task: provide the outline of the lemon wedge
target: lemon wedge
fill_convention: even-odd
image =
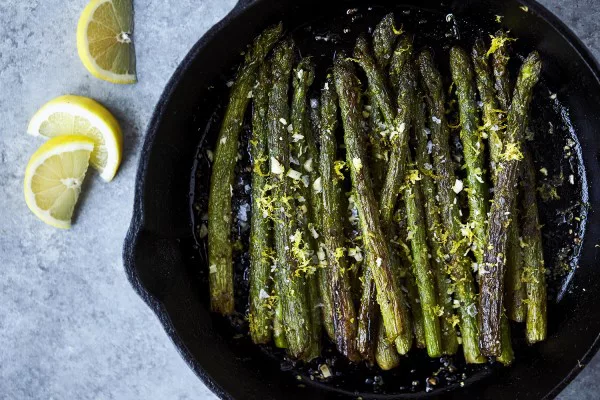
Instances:
[[[24,196],[29,209],[42,221],[57,228],[66,229],[71,228],[71,218],[81,190],[81,186],[88,168],[90,156],[94,148],[94,141],[87,137],[78,135],[67,135],[53,138],[46,142],[33,154],[26,168],[24,183]]]
[[[29,124],[28,129],[28,134],[50,138],[63,135],[85,135],[94,141],[95,147],[90,159],[91,165],[98,170],[102,178],[106,181],[111,181],[116,174],[122,159],[122,135],[120,126],[112,114],[101,104],[91,99],[79,96],[68,95],[56,98],[47,103],[34,115]]]
[[[79,55],[84,65],[93,76],[116,84],[131,84],[136,82],[136,62],[134,45],[132,40],[133,26],[133,0],[92,0],[85,8],[79,20],[77,32],[77,46]]]

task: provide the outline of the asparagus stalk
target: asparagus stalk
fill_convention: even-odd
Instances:
[[[392,104],[390,91],[387,86],[385,76],[382,70],[376,63],[367,40],[364,36],[360,36],[357,40],[354,50],[354,59],[366,73],[368,81],[369,94],[375,104],[380,110],[385,123],[390,127],[394,126],[395,112]]]
[[[467,249],[462,240],[459,210],[456,204],[456,194],[453,190],[456,180],[452,164],[449,145],[449,135],[445,117],[445,106],[444,91],[440,74],[435,65],[432,54],[429,50],[424,50],[418,57],[419,67],[424,83],[432,121],[431,126],[432,149],[435,172],[437,176],[437,194],[440,204],[440,218],[445,230],[443,234],[446,250],[448,254],[448,269],[451,277],[454,282],[456,297],[460,304],[459,310],[460,316],[460,327],[465,358],[468,363],[480,363],[485,362],[479,351],[477,324],[475,319],[476,301],[475,287],[470,263],[463,255]]]
[[[511,101],[511,83],[509,74],[508,63],[510,58],[508,52],[508,48],[505,46],[500,46],[493,54],[493,63],[494,85],[500,106],[503,110],[508,111]],[[497,37],[505,36],[505,32],[499,30],[496,34]]]
[[[473,62],[477,85],[482,105],[483,130],[487,135],[490,148],[491,170],[492,180],[495,186],[497,180],[497,165],[499,165],[502,151],[503,132],[501,119],[498,113],[498,107],[485,46],[483,40],[477,40],[472,53]],[[509,271],[505,279],[507,288],[511,287],[511,281],[520,280],[520,275],[517,271],[521,265],[521,261],[517,228],[516,224],[511,224],[508,231],[509,239],[508,259]],[[511,364],[514,358],[512,347],[509,323],[505,314],[503,314],[501,324],[501,352],[497,359],[505,365]],[[517,291],[507,291],[507,297],[508,309],[513,309],[511,299],[518,299]],[[519,279],[509,279],[515,277]]]
[[[410,331],[410,323],[403,295],[392,269],[390,252],[383,233],[369,176],[369,172],[366,166],[361,139],[361,102],[360,83],[355,74],[353,65],[341,55],[336,58],[334,65],[334,74],[341,112],[347,153],[347,162],[349,166],[363,233],[364,246],[367,254],[367,268],[370,268],[377,288],[377,300],[379,304],[386,333],[389,341],[393,341],[404,332]]]
[[[378,333],[376,345],[375,358],[378,366],[383,370],[390,370],[397,367],[400,363],[400,357],[393,345],[388,339],[385,334],[385,327],[383,326],[383,322],[380,322],[378,329]]]
[[[474,82],[474,74],[468,54],[461,47],[453,47],[450,52],[450,63],[452,76],[456,87],[459,103],[460,120],[461,126],[460,137],[462,142],[467,174],[468,199],[469,207],[469,225],[473,232],[472,250],[478,263],[482,263],[484,243],[486,232],[485,222],[487,214],[487,189],[484,179],[484,146],[478,130],[478,120]]]
[[[306,284],[308,288],[308,303],[311,313],[312,340],[310,350],[303,356],[307,361],[320,356],[321,326],[320,293],[318,278],[316,271],[317,266],[313,265],[314,254],[317,252],[319,235],[321,231],[321,216],[322,202],[320,196],[309,186],[317,179],[318,159],[318,153],[314,139],[308,109],[307,93],[314,80],[314,65],[311,58],[307,57],[302,59],[295,68],[292,76],[293,88],[293,96],[291,114],[292,150],[299,163],[298,171],[292,179],[298,182],[302,181],[301,173],[307,172],[303,182],[295,186],[297,218],[303,228],[301,232],[303,238],[305,254],[300,255],[299,263],[307,264]],[[309,207],[305,207],[308,201]]]
[[[376,302],[375,287],[371,272],[367,267],[363,274],[363,287],[359,312],[357,344],[359,351],[364,359],[372,365],[375,361],[375,346],[377,338],[375,336],[379,314]],[[393,14],[391,13],[383,18],[376,28],[373,35],[373,45],[376,63],[372,59],[369,54],[368,45],[364,39],[359,39],[357,49],[360,53],[363,66],[372,69],[378,67],[380,71],[386,71],[391,62],[396,38],[393,25]],[[370,164],[374,193],[379,193],[386,175],[386,150],[380,134],[384,120],[381,110],[375,96],[371,91],[371,105],[369,109],[369,124],[371,147],[371,160]],[[398,340],[401,352],[406,353],[412,344],[412,336],[407,332]],[[374,83],[384,84],[383,73],[379,74],[375,70],[373,79]],[[384,108],[389,114],[392,109],[386,106],[388,100],[384,97]]]
[[[409,267],[407,267],[402,281],[405,285],[412,318],[412,323],[415,345],[419,348],[427,348],[426,333],[424,323],[424,316],[420,298],[419,291],[413,271],[411,271]],[[406,336],[399,344],[399,340],[397,340],[397,347],[400,348],[399,353],[406,354],[411,348],[413,343],[412,336]],[[412,256],[409,262],[404,263],[408,266],[412,266]]]
[[[375,361],[375,348],[377,341],[377,328],[380,321],[379,308],[377,304],[375,283],[372,276],[371,271],[366,264],[364,270],[362,278],[363,284],[358,318],[357,343],[357,348],[362,357],[367,363],[372,365]]]
[[[507,310],[508,317],[513,320],[519,322],[524,322],[526,315],[525,301],[526,295],[525,285],[523,281],[523,261],[522,252],[520,246],[518,227],[516,224],[511,224],[508,230],[507,268],[505,280],[505,291],[506,297],[505,306]],[[499,108],[506,111],[502,114],[505,116],[510,106],[510,77],[508,69],[509,54],[506,46],[502,46],[493,53],[493,68],[495,80],[496,95],[498,99]],[[505,126],[498,133],[499,144],[495,147],[500,150],[490,154],[493,164],[499,164],[504,138]],[[517,219],[518,207],[514,207],[511,211]],[[496,114],[501,122],[505,123],[505,118],[500,118],[501,116]],[[494,175],[494,184],[496,184],[496,176]],[[505,33],[499,32],[500,36]]]
[[[429,249],[427,243],[427,238],[425,229],[424,202],[419,181],[415,180],[414,182],[408,182],[404,194],[411,246],[413,263],[413,273],[415,277],[418,288],[418,293],[423,316],[426,345],[428,353],[430,357],[438,357],[442,355],[442,351],[441,332],[438,313],[438,305],[433,276],[429,259]]]
[[[261,62],[279,39],[282,31],[282,25],[280,24],[266,30],[255,39],[252,49],[248,53],[244,63],[239,72],[231,91],[230,100],[222,124],[214,157],[214,163],[212,172],[209,202],[209,230],[208,235],[209,249],[209,263],[210,267],[209,282],[212,311],[226,315],[234,312],[234,301],[232,247],[231,237],[232,217],[231,194],[230,189],[233,183],[238,147],[238,137],[242,127],[245,112],[250,99],[248,95],[254,85],[258,68]]]
[[[442,350],[443,354],[451,355],[456,353],[458,346],[457,336],[452,321],[454,315],[452,305],[451,287],[445,270],[444,253],[442,242],[442,226],[440,221],[439,208],[435,200],[436,191],[432,168],[431,159],[428,150],[428,139],[426,127],[426,115],[425,104],[423,100],[423,93],[419,90],[415,104],[414,121],[414,130],[417,138],[416,161],[417,167],[421,174],[421,187],[423,192],[424,202],[425,219],[427,230],[427,239],[432,255],[431,259],[434,278],[436,283],[438,304],[441,309],[442,315],[440,324],[441,328]]]
[[[379,108],[390,133],[390,141],[392,145],[392,152],[380,200],[380,207],[381,221],[387,234],[393,219],[393,214],[404,172],[407,149],[407,142],[410,129],[410,121],[411,109],[414,96],[414,76],[411,72],[410,59],[412,52],[411,48],[401,53],[402,61],[392,62],[398,81],[398,104],[397,111],[393,108],[390,95],[381,70],[376,64],[372,56],[367,41],[363,36],[358,38],[354,51],[354,57],[366,73],[369,81],[369,87],[372,98]]]
[[[376,61],[378,65],[385,74],[392,60],[392,55],[397,37],[394,26],[394,17],[393,13],[386,14],[375,28],[373,34],[373,50]]]
[[[290,355],[296,358],[302,358],[310,352],[312,339],[311,312],[308,301],[308,294],[305,277],[294,254],[294,249],[299,249],[298,242],[301,231],[298,227],[298,222],[293,214],[293,180],[287,176],[290,171],[290,140],[287,128],[289,117],[288,95],[293,56],[293,43],[288,39],[279,43],[275,49],[272,61],[273,76],[269,102],[268,117],[271,178],[273,183],[274,209],[274,228],[277,263],[275,271],[276,285],[282,307],[283,322]]]
[[[546,338],[547,326],[547,300],[544,263],[541,234],[536,197],[536,185],[534,167],[530,153],[524,148],[522,184],[523,188],[523,203],[522,207],[524,211],[522,222],[522,234],[524,245],[525,272],[524,277],[527,290],[527,298],[526,339],[531,344],[542,341]]]
[[[333,295],[333,316],[336,348],[351,361],[359,361],[360,357],[356,345],[357,327],[356,312],[352,297],[350,280],[348,274],[348,266],[345,254],[345,242],[342,221],[343,210],[342,203],[342,191],[340,179],[335,172],[335,164],[337,157],[337,145],[335,135],[335,130],[337,126],[337,97],[332,79],[328,77],[326,85],[322,92],[322,117],[325,122],[321,134],[321,145],[320,166],[323,209],[323,233],[329,268],[327,278],[329,290]]]
[[[254,343],[267,343],[271,340],[272,322],[272,312],[269,297],[271,286],[271,233],[268,215],[261,210],[261,198],[265,193],[267,188],[268,164],[268,137],[267,120],[268,98],[268,84],[270,76],[270,65],[265,61],[259,68],[257,84],[253,91],[254,102],[253,106],[252,123],[251,156],[253,165],[252,180],[252,207],[249,254],[250,258],[249,297],[250,309],[249,322],[250,334]]]
[[[273,325],[273,337],[275,346],[279,348],[287,348],[288,346],[287,340],[285,334],[283,319],[283,310],[282,303],[279,298],[276,301],[274,318]]]
[[[364,106],[369,114],[368,127],[368,138],[370,145],[370,159],[369,165],[372,177],[373,188],[377,201],[379,197],[385,178],[387,165],[389,157],[389,151],[381,134],[384,124],[382,115],[373,98],[369,99],[371,104]]]
[[[393,263],[399,264],[399,268],[396,268],[397,278],[405,288],[412,318],[412,325],[415,345],[419,348],[426,348],[425,330],[424,325],[422,308],[420,302],[417,285],[411,267],[413,263],[410,246],[407,241],[408,237],[408,223],[405,209],[400,208],[396,213],[395,220],[397,223],[395,227],[397,230],[397,253],[391,253],[395,257]],[[396,340],[396,346],[398,351],[401,355],[408,353],[413,344],[413,339],[412,335],[403,335]]]
[[[317,271],[322,305],[322,321],[328,336],[331,340],[335,340],[333,296],[329,286],[329,273],[330,266],[328,262],[324,241],[320,241],[318,252],[321,266]],[[315,132],[319,132],[320,139],[323,147],[323,131],[330,131],[335,133],[338,124],[337,117],[337,98],[334,90],[329,91],[322,91],[320,103],[312,119],[315,126],[315,119],[317,123]],[[314,190],[314,182],[317,181],[320,170],[320,163],[318,167],[313,162],[311,176],[312,174],[311,196],[314,197],[313,201],[318,205],[318,209],[315,207],[313,211],[316,215],[322,215],[323,211],[323,204],[322,194]],[[332,80],[328,78],[328,83],[324,86],[327,88],[334,86]],[[323,153],[314,160],[319,161]],[[324,233],[322,225],[320,231]]]
[[[521,68],[513,95],[513,99],[508,115],[506,139],[495,190],[494,197],[490,212],[488,236],[488,246],[485,251],[484,262],[480,267],[480,300],[478,318],[481,335],[480,340],[481,350],[484,355],[500,355],[500,324],[502,313],[503,290],[507,243],[506,228],[510,226],[513,217],[510,211],[513,207],[515,202],[515,190],[522,157],[522,144],[529,105],[533,94],[533,89],[539,78],[541,71],[541,60],[538,52],[532,52],[524,62]]]

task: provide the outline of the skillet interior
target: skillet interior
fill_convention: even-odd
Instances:
[[[222,397],[251,398],[260,396],[265,398],[300,397],[328,398],[334,392],[316,390],[309,382],[297,382],[295,374],[279,372],[279,362],[272,361],[253,346],[247,346],[243,340],[232,340],[228,323],[209,315],[206,308],[206,287],[200,283],[202,267],[193,248],[192,225],[189,204],[185,199],[190,192],[190,174],[196,146],[202,137],[206,122],[226,93],[220,86],[230,77],[231,66],[237,64],[240,52],[249,39],[269,23],[283,19],[288,30],[315,19],[314,9],[325,15],[339,15],[342,10],[354,7],[354,2],[339,2],[329,5],[307,2],[290,6],[287,1],[256,1],[243,12],[238,8],[195,47],[174,76],[158,106],[144,145],[137,185],[135,214],[125,250],[126,265],[133,285],[157,313],[185,358],[201,377]],[[478,395],[492,398],[511,395],[542,397],[566,384],[595,349],[595,342],[600,330],[600,312],[593,307],[593,300],[600,290],[594,279],[595,244],[598,239],[594,209],[598,196],[595,182],[598,178],[596,155],[599,149],[593,134],[600,126],[598,115],[600,89],[592,59],[565,28],[538,6],[531,6],[528,14],[519,9],[516,3],[508,2],[500,7],[493,2],[458,2],[442,6],[434,2],[420,1],[418,6],[444,16],[451,11],[459,22],[459,31],[467,37],[477,24],[485,26],[499,14],[505,16],[504,23],[519,39],[517,50],[541,49],[545,62],[545,81],[569,110],[582,150],[590,188],[589,201],[592,206],[579,268],[569,290],[550,312],[550,337],[547,342],[533,348],[516,348],[517,360],[512,368],[496,370],[485,369],[471,375],[462,391],[448,392],[447,396]],[[348,395],[355,390],[373,392],[353,380],[340,383]],[[549,150],[556,141],[536,143],[541,155],[555,155],[559,149]],[[584,192],[563,197],[564,204],[552,204],[553,209],[581,200]],[[214,129],[209,129],[206,141],[210,148],[215,139]],[[554,254],[560,243],[546,245],[547,256]],[[583,175],[577,173],[577,186],[587,188]],[[461,20],[472,20],[476,24],[460,27]],[[546,122],[547,116],[540,109],[538,121]],[[389,393],[398,391],[397,386],[384,389]],[[545,165],[550,171],[559,164]],[[418,25],[411,30],[419,35]],[[212,84],[219,89],[207,90]],[[406,20],[397,13],[397,20]],[[544,18],[556,25],[554,29]],[[298,384],[307,386],[300,391]]]

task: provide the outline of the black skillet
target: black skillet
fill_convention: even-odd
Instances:
[[[600,274],[596,269],[597,245],[600,241],[599,214],[594,211],[600,206],[600,170],[598,163],[600,144],[595,135],[600,129],[600,67],[574,34],[550,12],[534,2],[457,0],[447,1],[376,1],[370,2],[342,1],[242,0],[233,11],[197,42],[170,80],[155,110],[142,151],[138,173],[133,217],[124,248],[125,269],[135,290],[155,312],[180,352],[199,377],[221,398],[244,399],[406,398],[440,396],[446,398],[551,398],[560,392],[597,351],[600,328],[600,308],[594,302],[600,295]],[[442,373],[436,389],[426,393],[425,380],[444,363],[428,360],[418,352],[403,360],[400,370],[386,375],[363,367],[348,367],[339,362],[332,369],[340,374],[324,383],[309,379],[312,366],[293,366],[271,351],[254,347],[235,325],[243,325],[242,317],[234,324],[208,313],[207,302],[205,243],[195,236],[206,195],[204,188],[210,173],[206,164],[206,149],[213,148],[222,104],[226,101],[226,84],[248,41],[268,25],[283,19],[286,29],[293,32],[301,52],[316,55],[322,71],[331,60],[331,42],[316,43],[313,36],[332,33],[339,47],[348,46],[358,33],[372,26],[382,14],[394,10],[397,20],[423,40],[420,45],[432,46],[443,70],[447,45],[457,42],[469,47],[476,36],[494,32],[499,26],[496,15],[502,16],[501,24],[520,39],[513,45],[518,55],[537,48],[544,58],[544,75],[532,110],[532,129],[537,136],[533,144],[537,168],[545,167],[554,178],[564,173],[558,189],[559,198],[541,204],[542,221],[545,225],[545,259],[550,270],[563,272],[552,277],[548,341],[529,348],[522,341],[522,328],[514,326],[516,361],[509,369],[492,366],[464,368],[459,357],[453,361],[459,372],[446,376]],[[584,237],[581,248],[572,244]],[[540,183],[550,180],[538,173]],[[343,28],[351,29],[345,38]],[[245,264],[241,256],[238,269]]]

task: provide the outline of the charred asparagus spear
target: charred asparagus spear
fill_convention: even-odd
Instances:
[[[410,59],[412,55],[412,48],[401,53],[402,60],[392,64],[397,71],[395,73],[398,78],[398,102],[397,113],[392,105],[391,97],[381,70],[374,61],[365,37],[359,37],[354,50],[354,57],[365,71],[369,81],[369,92],[379,108],[390,133],[390,141],[392,145],[392,151],[384,185],[381,196],[380,203],[381,222],[385,231],[389,234],[389,227],[392,221],[393,214],[404,172],[406,159],[408,134],[410,130],[410,119],[412,103],[414,98],[414,76],[411,72]]]
[[[409,179],[404,194],[411,246],[413,263],[413,273],[416,280],[423,316],[426,343],[429,357],[438,357],[442,355],[441,332],[438,313],[438,304],[434,281],[429,260],[429,251],[425,229],[424,202],[417,173],[413,180]]]
[[[440,74],[435,65],[431,51],[425,50],[418,56],[418,62],[426,93],[431,117],[431,137],[433,145],[432,151],[435,170],[437,177],[437,194],[440,200],[440,218],[446,230],[443,234],[446,239],[444,243],[448,254],[448,269],[455,286],[455,295],[460,304],[459,310],[460,316],[460,327],[465,358],[468,363],[481,363],[486,361],[481,355],[478,345],[478,338],[477,323],[475,319],[476,301],[474,282],[470,263],[463,255],[466,251],[466,247],[462,241],[460,216],[456,201],[456,194],[453,190],[456,179],[453,169],[449,146],[449,135],[445,117],[445,107],[444,90]]]
[[[451,355],[456,353],[458,346],[458,342],[455,329],[452,323],[454,315],[452,305],[451,287],[445,270],[444,253],[442,242],[442,228],[439,208],[435,200],[436,196],[436,191],[431,160],[428,150],[428,143],[425,104],[423,98],[424,94],[419,90],[415,103],[414,120],[414,128],[417,141],[416,158],[417,167],[421,174],[420,184],[423,192],[424,202],[424,209],[426,216],[427,239],[431,252],[431,258],[433,274],[436,282],[438,303],[442,313],[440,324],[441,328],[442,348],[443,354]]]
[[[329,290],[333,295],[333,316],[336,348],[351,361],[359,361],[359,354],[356,347],[357,323],[357,317],[352,297],[351,288],[348,272],[348,266],[345,251],[344,228],[340,217],[343,213],[342,202],[342,189],[340,179],[335,172],[335,164],[337,160],[337,145],[335,135],[337,124],[337,97],[332,79],[328,77],[326,85],[322,92],[322,110],[323,128],[321,132],[321,147],[320,164],[323,210],[323,233],[329,269],[327,276]]]
[[[323,162],[320,158],[325,156],[324,151],[324,131],[335,133],[338,124],[337,117],[337,99],[334,88],[333,80],[329,76],[324,90],[322,90],[318,113],[318,130],[322,147],[322,151],[317,161],[320,161],[319,165],[311,165],[311,168],[315,174],[320,175],[321,163]],[[321,241],[318,253],[321,266],[318,271],[318,276],[322,305],[322,314],[323,324],[328,335],[331,340],[335,342],[333,294],[329,287],[330,273],[330,265],[328,262],[324,241]],[[315,190],[314,185],[318,178],[316,175],[312,181],[311,187],[312,195],[316,195],[320,202],[321,212],[315,209],[314,212],[323,215],[323,194]],[[317,185],[317,189],[321,189],[322,185]],[[321,226],[321,231],[325,236],[325,232]],[[316,183],[324,181],[322,179]]]
[[[400,357],[395,348],[393,343],[389,342],[385,334],[385,328],[381,321],[377,330],[378,334],[376,343],[375,358],[378,366],[383,370],[390,370],[397,367],[400,363]]]
[[[533,94],[533,89],[539,78],[541,71],[541,60],[538,52],[532,52],[524,62],[519,73],[513,96],[512,104],[508,113],[506,138],[506,142],[502,156],[489,220],[488,243],[484,256],[484,263],[480,267],[480,300],[478,318],[479,322],[481,350],[483,354],[496,356],[500,355],[500,324],[502,313],[503,291],[507,243],[506,228],[510,226],[513,217],[510,211],[513,207],[515,202],[515,191],[522,157],[522,144],[529,105]]]
[[[473,50],[472,55],[478,90],[482,104],[483,130],[487,135],[490,148],[490,165],[492,180],[495,186],[497,179],[497,170],[502,152],[502,144],[504,139],[502,121],[498,112],[498,104],[491,75],[486,48],[482,40],[477,40]],[[508,273],[505,280],[507,288],[512,286],[510,282],[517,280],[509,278],[517,277],[519,281],[521,274],[517,272],[521,265],[521,255],[518,238],[518,229],[515,223],[510,225],[509,230],[508,268],[512,273]],[[510,328],[506,315],[502,314],[501,353],[497,360],[506,365],[511,364],[514,358],[511,341]],[[511,298],[518,298],[516,291],[507,292],[507,302],[510,310]]]
[[[373,50],[376,61],[379,67],[383,72],[385,74],[391,62],[397,35],[395,32],[394,21],[394,17],[393,13],[386,14],[375,28],[373,34]]]
[[[492,56],[493,58],[493,63],[494,85],[500,106],[503,110],[508,111],[511,101],[511,91],[512,93],[511,83],[508,66],[509,59],[510,59],[507,46],[503,45],[496,49]],[[496,37],[502,37],[507,34],[501,30],[496,33]]]
[[[310,352],[312,339],[311,312],[308,301],[308,294],[304,273],[300,270],[297,257],[292,252],[299,247],[298,242],[301,237],[301,231],[298,227],[293,208],[293,180],[288,176],[290,172],[290,140],[287,128],[289,117],[288,95],[293,56],[293,44],[290,39],[280,42],[275,48],[272,63],[272,84],[269,99],[268,119],[271,179],[273,183],[274,225],[275,245],[277,256],[275,275],[276,286],[281,304],[284,327],[290,355],[296,358],[303,358]]]
[[[273,325],[273,337],[275,346],[279,348],[287,348],[288,346],[287,340],[285,334],[283,319],[283,309],[282,304],[278,296],[277,297],[275,307],[275,311]]]
[[[542,243],[536,198],[536,191],[535,170],[530,153],[524,148],[522,184],[523,188],[523,203],[522,208],[524,212],[522,223],[522,234],[524,245],[523,251],[525,264],[524,278],[527,290],[527,298],[526,339],[531,344],[545,340],[547,328],[547,298]]]
[[[474,85],[474,74],[468,54],[461,47],[453,47],[450,52],[450,63],[453,80],[456,86],[459,103],[461,129],[460,138],[462,142],[467,174],[468,200],[469,206],[469,225],[473,232],[472,249],[478,263],[482,263],[484,243],[486,232],[485,222],[487,214],[487,189],[484,179],[484,147],[478,128],[478,118],[476,104],[476,97]]]
[[[297,183],[294,187],[296,200],[295,207],[297,219],[300,223],[304,246],[301,253],[296,254],[298,264],[306,266],[306,282],[308,289],[308,303],[311,313],[311,321],[312,333],[311,348],[303,357],[308,360],[320,356],[321,326],[320,294],[317,271],[318,266],[313,263],[313,255],[317,252],[319,235],[321,231],[321,214],[322,204],[321,197],[311,189],[311,182],[315,181],[317,176],[315,169],[318,169],[318,154],[309,118],[307,93],[314,80],[314,65],[311,58],[307,57],[302,59],[295,68],[292,76],[293,88],[293,95],[291,115],[292,151],[299,164],[296,169],[290,168],[288,176]],[[302,175],[305,171],[309,175],[304,175],[304,183]]]
[[[249,322],[250,334],[254,343],[268,343],[271,339],[273,315],[269,301],[269,295],[271,288],[271,263],[270,254],[272,249],[270,223],[268,214],[261,209],[261,197],[267,193],[268,162],[268,131],[267,127],[268,87],[270,75],[270,66],[269,62],[264,62],[259,69],[257,85],[253,90],[253,100],[251,154],[253,167],[252,178],[252,208],[250,238],[250,293],[249,297],[250,309]]]
[[[230,100],[221,127],[214,156],[214,163],[212,172],[209,202],[209,230],[208,234],[210,271],[209,278],[212,311],[224,314],[230,314],[234,312],[234,298],[231,232],[232,218],[231,196],[230,189],[233,183],[238,147],[238,137],[242,127],[245,112],[250,99],[248,95],[252,89],[256,80],[256,75],[259,65],[280,38],[283,26],[279,24],[266,30],[256,38],[251,49],[247,54],[245,61],[239,72],[231,91]]]
[[[372,276],[371,270],[365,265],[364,271],[362,276],[363,284],[358,317],[357,336],[357,348],[362,357],[368,364],[373,365],[376,360],[375,355],[376,347],[378,339],[377,332],[378,326],[380,322],[379,307],[376,298],[376,290],[375,283]],[[384,336],[386,332],[381,332]]]
[[[524,322],[526,314],[525,302],[526,294],[525,285],[523,281],[523,259],[519,239],[519,229],[517,224],[511,224],[508,231],[507,269],[505,279],[505,290],[506,296],[505,305],[506,311],[510,319],[519,322]],[[498,99],[498,106],[504,111],[501,115],[496,114],[501,122],[501,129],[497,132],[499,141],[495,147],[497,150],[491,153],[491,157],[493,164],[499,164],[502,147],[505,138],[506,122],[506,115],[510,106],[510,77],[508,67],[509,56],[507,47],[505,45],[498,48],[493,54],[493,67],[495,82],[496,95]],[[518,211],[518,207],[514,207],[512,211],[516,220]],[[498,35],[505,35],[501,30]],[[496,184],[496,176],[494,175],[494,184]]]
[[[410,331],[410,323],[403,294],[394,275],[389,249],[383,234],[375,200],[369,178],[369,173],[365,163],[364,149],[361,140],[361,108],[360,83],[357,78],[352,64],[341,55],[336,58],[334,65],[334,75],[341,111],[347,155],[347,162],[349,166],[363,233],[364,246],[367,254],[367,267],[370,268],[377,288],[377,298],[381,311],[387,337],[391,342],[404,332]]]

